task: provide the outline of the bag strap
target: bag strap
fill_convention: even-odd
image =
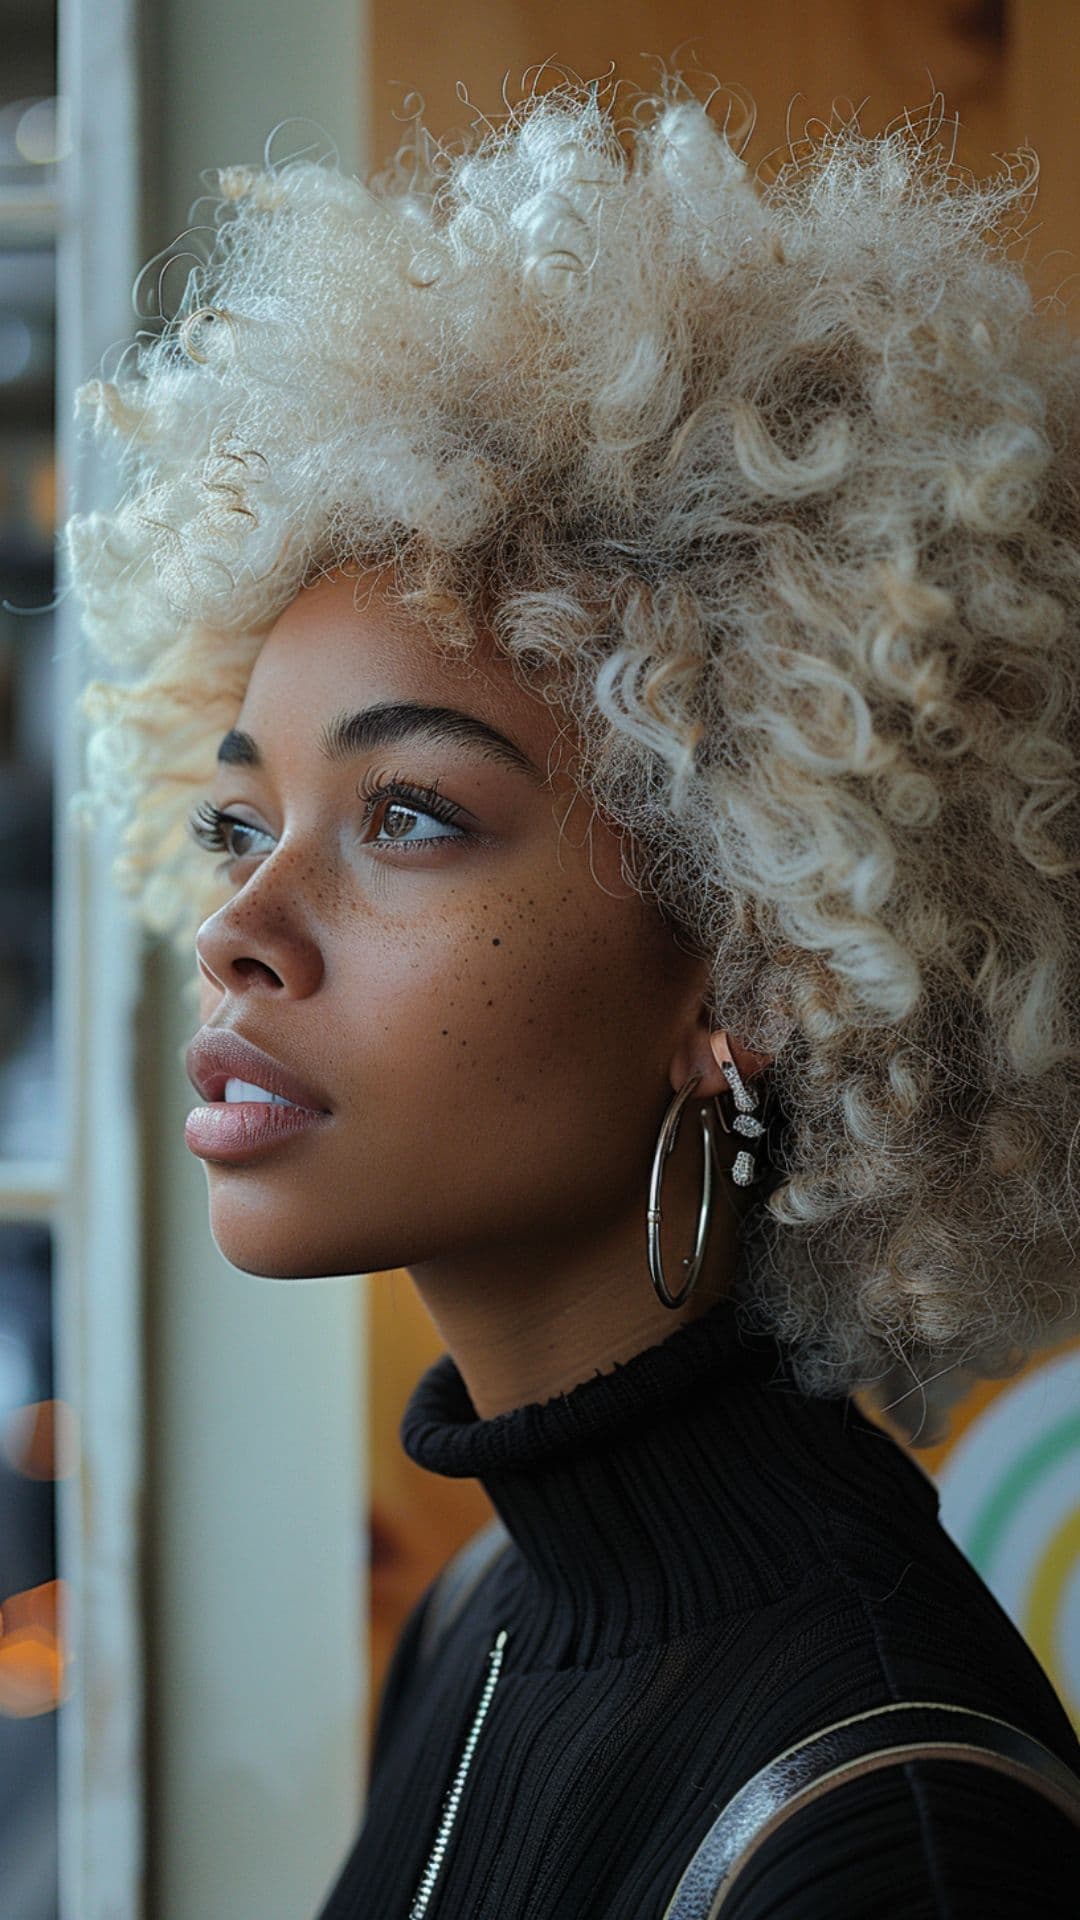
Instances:
[[[998,1717],[945,1702],[899,1701],[840,1720],[797,1743],[759,1769],[723,1807],[680,1878],[662,1920],[715,1920],[736,1878],[752,1855],[791,1814],[834,1788],[877,1769],[916,1759],[958,1759],[989,1766],[1040,1791],[1080,1827],[1080,1777],[1039,1740]],[[884,1724],[892,1738],[889,1746],[874,1746]]]
[[[476,1586],[500,1554],[511,1544],[509,1533],[501,1519],[495,1516],[466,1541],[448,1562],[436,1580],[421,1629],[418,1658],[421,1665],[431,1658]]]

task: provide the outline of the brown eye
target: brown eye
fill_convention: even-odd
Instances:
[[[260,830],[218,808],[205,800],[190,816],[188,824],[190,833],[200,846],[210,850],[227,852],[231,857],[220,865],[227,870],[251,849],[235,849],[232,836],[237,832],[257,835]]]
[[[439,794],[437,787],[415,787],[396,778],[361,790],[367,802],[364,819],[366,826],[376,822],[378,832],[386,832],[388,839],[367,838],[364,845],[399,845],[406,849],[426,846],[442,841],[459,841],[474,838],[471,831],[454,823],[463,810],[458,805]],[[413,832],[423,822],[444,828],[443,832]]]

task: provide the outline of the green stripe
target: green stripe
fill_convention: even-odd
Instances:
[[[989,1579],[989,1568],[1014,1509],[1047,1466],[1053,1464],[1071,1448],[1080,1445],[1080,1414],[1069,1416],[1048,1429],[1019,1456],[1000,1482],[992,1488],[975,1518],[965,1552],[983,1577]]]

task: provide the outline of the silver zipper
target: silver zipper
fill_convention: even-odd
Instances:
[[[491,1666],[451,1787],[447,1795],[436,1838],[409,1911],[408,1920],[418,1920],[426,1911],[444,1857],[480,1729],[489,1706],[499,1674],[508,1633],[503,1629],[499,1633],[488,1655]]]

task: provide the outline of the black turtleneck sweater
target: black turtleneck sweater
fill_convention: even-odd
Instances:
[[[429,1585],[403,1626],[382,1691],[363,1824],[318,1920],[485,1920],[661,1920],[685,1866],[726,1801],[766,1762],[824,1725],[895,1699],[947,1701],[995,1715],[1027,1731],[1080,1773],[1080,1744],[1042,1666],[938,1520],[938,1491],[912,1457],[850,1400],[811,1400],[796,1391],[779,1345],[741,1330],[726,1299],[649,1349],[554,1398],[480,1420],[452,1356],[444,1354],[416,1383],[399,1429],[407,1455],[434,1474],[479,1478],[511,1537],[425,1664],[418,1659]],[[941,1759],[894,1765],[845,1784],[794,1814],[754,1854],[724,1902],[724,1920],[1074,1920],[1080,1909],[1080,1829],[1035,1789],[983,1766]]]

